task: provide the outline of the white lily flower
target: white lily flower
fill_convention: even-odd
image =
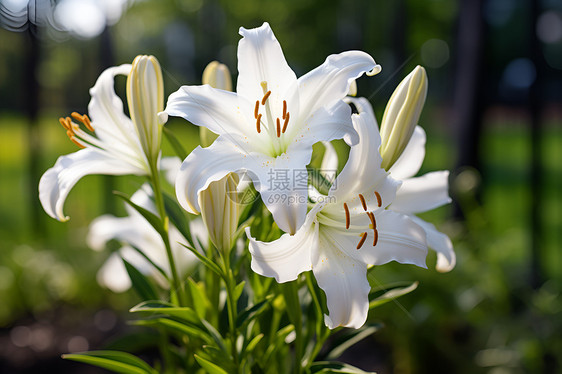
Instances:
[[[415,216],[415,214],[428,211],[451,202],[448,192],[448,181],[449,171],[430,172],[419,177],[413,177],[419,172],[425,156],[425,150],[426,136],[425,132],[420,126],[416,126],[403,151],[389,170],[391,178],[402,181],[402,184],[396,193],[396,197],[388,209],[408,215],[411,219],[423,228],[425,232],[428,246],[437,252],[437,260],[436,269],[441,272],[447,272],[453,269],[456,262],[456,258],[452,243],[448,236],[438,231],[433,224],[427,222]],[[369,102],[364,98],[347,98],[349,102],[353,103],[360,113],[365,112],[370,121],[376,126],[376,121],[373,110]]]
[[[220,179],[230,172],[247,171],[265,203],[280,228],[293,235],[303,223],[306,215],[307,193],[306,181],[299,180],[304,174],[306,179],[306,165],[310,162],[313,143],[343,138],[352,145],[359,141],[351,123],[349,107],[342,101],[348,91],[352,81],[366,72],[376,73],[381,69],[368,54],[358,51],[351,51],[329,56],[322,65],[298,79],[285,60],[281,47],[268,24],[264,23],[261,27],[248,30],[240,27],[241,40],[238,47],[238,66],[239,74],[236,93],[214,88],[208,85],[198,86],[183,86],[169,97],[165,111],[170,115],[183,117],[196,125],[204,126],[219,136],[209,148],[198,147],[185,159],[176,182],[176,194],[181,205],[191,213],[199,213],[198,192],[207,188],[210,183]]]
[[[94,174],[117,175],[150,175],[149,159],[143,147],[146,142],[153,149],[160,139],[151,139],[154,135],[147,120],[148,116],[133,115],[133,121],[124,114],[122,101],[114,92],[114,76],[119,75],[131,76],[132,65],[125,64],[106,69],[100,76],[90,91],[91,98],[88,108],[92,121],[87,116],[72,112],[72,118],[83,124],[82,128],[69,117],[61,118],[60,122],[67,131],[69,138],[82,149],[68,155],[60,156],[52,167],[43,174],[39,184],[39,198],[46,213],[62,222],[69,219],[63,212],[63,205],[71,189],[84,176]],[[153,113],[163,106],[163,96],[144,92],[144,87],[133,90],[144,97],[140,100],[128,97],[131,113],[144,113],[148,104],[154,105]],[[150,74],[132,79],[139,84],[148,89],[158,84],[156,74]],[[138,131],[139,126],[144,126],[148,133],[141,135]],[[161,100],[160,104],[151,102]],[[161,122],[153,121],[154,125]],[[141,139],[144,135],[147,139]]]
[[[329,329],[341,326],[359,328],[365,323],[368,312],[370,286],[367,277],[367,265],[380,265],[392,261],[424,267],[427,250],[424,230],[404,215],[386,209],[395,197],[396,190],[400,183],[388,177],[388,172],[381,168],[382,159],[379,153],[380,139],[377,127],[369,119],[366,113],[352,116],[354,128],[359,135],[360,142],[351,148],[348,161],[323,200],[319,199],[307,215],[305,222],[293,237],[285,233],[279,240],[268,243],[260,242],[251,237],[249,227],[245,230],[250,240],[249,249],[252,255],[251,267],[256,273],[274,278],[279,282],[293,281],[304,271],[312,270],[318,284],[326,294],[329,314],[324,320]]]
[[[117,217],[110,215],[104,215],[97,218],[91,223],[87,238],[88,247],[98,251],[105,249],[107,243],[111,240],[116,240],[123,243],[123,247],[111,255],[98,272],[97,279],[99,284],[110,289],[115,292],[124,292],[132,286],[130,280],[121,258],[123,258],[144,274],[158,277],[159,274],[149,262],[132,247],[140,250],[169,275],[171,274],[164,243],[156,230],[148,223],[144,217],[130,206],[125,205],[128,215],[124,217]],[[180,272],[185,272],[194,264],[196,259],[194,255],[179,243],[187,243],[187,241],[174,225],[169,225],[169,239],[173,254]],[[156,214],[156,207],[151,197],[153,193],[149,185],[145,183],[131,198],[132,202]],[[198,238],[202,243],[206,243],[208,239],[206,231],[200,219],[190,221],[190,231],[194,238]],[[199,246],[197,239],[194,245]]]

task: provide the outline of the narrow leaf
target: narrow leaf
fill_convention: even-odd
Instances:
[[[337,373],[360,374],[377,374],[373,372],[367,372],[348,364],[337,362],[323,361],[315,362],[311,364],[310,371],[312,373]]]
[[[211,362],[202,358],[202,357],[196,354],[195,353],[194,357],[202,368],[207,372],[210,374],[228,374],[227,372],[218,366]]]
[[[113,191],[114,194],[122,199],[133,208],[143,216],[151,226],[153,226],[156,231],[160,234],[163,239],[168,235],[166,231],[163,223],[161,219],[157,215],[142,207],[132,202],[126,195],[122,193],[117,191]]]
[[[334,345],[328,352],[325,356],[328,360],[335,359],[339,357],[350,347],[378,331],[383,325],[378,324],[374,324],[367,327],[365,327],[359,330],[345,330],[346,334],[344,332],[343,336],[338,339]]]
[[[68,354],[62,355],[62,358],[75,361],[89,364],[114,371],[118,373],[133,374],[155,374],[156,372],[144,361],[128,353],[117,351],[92,351],[76,354]]]
[[[179,244],[183,246],[189,250],[206,266],[222,278],[223,278],[223,273],[219,267],[219,266],[209,259],[200,253],[195,249],[187,245],[180,243]]]
[[[139,296],[144,300],[150,300],[159,299],[156,291],[149,280],[139,271],[132,265],[124,259],[122,259],[125,266],[127,272],[131,280],[133,287]]]
[[[259,313],[263,312],[273,298],[273,295],[268,295],[265,300],[262,301],[245,310],[240,314],[239,314],[237,318],[236,323],[237,328],[241,328],[245,323],[256,317]]]
[[[163,132],[163,133],[170,144],[174,150],[174,151],[178,157],[182,160],[183,160],[187,157],[187,153],[177,138],[170,129],[165,126],[162,126]]]
[[[398,287],[386,290],[382,295],[371,300],[369,304],[369,309],[375,308],[399,297],[409,293],[415,290],[419,284],[417,281],[406,287]]]

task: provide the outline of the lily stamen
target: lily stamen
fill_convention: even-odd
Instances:
[[[282,133],[285,133],[286,130],[288,125],[290,115],[287,111],[286,116],[284,113],[284,123],[282,131]],[[284,108],[285,110],[285,106],[284,104]],[[285,101],[284,102],[285,104]]]
[[[257,132],[260,133],[261,133],[261,129],[260,126],[262,114],[258,114],[256,118],[257,118],[256,124]]]
[[[350,215],[348,207],[346,203],[344,203],[343,206],[345,211],[346,223],[346,229],[349,229],[350,225]]]
[[[372,229],[376,230],[376,221],[373,213],[371,212],[367,212],[367,214],[369,217],[371,221]]]
[[[259,100],[256,100],[255,108],[254,112],[254,116],[257,120],[258,116],[260,102]]]
[[[277,133],[277,137],[280,137],[281,133],[281,129],[280,120],[278,117],[276,120],[276,127]]]
[[[86,147],[85,146],[78,142],[74,136],[69,136],[70,140],[76,145],[80,148],[82,149]]]
[[[366,202],[362,194],[359,194],[359,198],[361,202],[362,206],[365,211],[367,211],[367,207]]]
[[[74,119],[82,123],[89,131],[94,132],[94,128],[91,125],[91,123],[87,115],[80,115],[80,114],[76,112],[72,112],[71,115]]]
[[[367,238],[367,232],[363,232],[362,235],[362,236],[357,246],[357,250],[359,250],[363,245]]]
[[[374,192],[377,199],[378,208],[379,207],[383,206],[382,205],[382,199],[380,195],[376,190],[375,192]]]
[[[288,113],[287,112],[287,105],[286,100],[283,100],[283,115],[282,119],[286,120],[285,119]]]
[[[271,91],[270,90],[266,92],[262,99],[261,104],[264,105],[271,94]]]
[[[71,130],[71,126],[70,128],[67,123],[65,118],[61,117],[59,119],[60,124],[67,130]]]
[[[378,230],[376,229],[374,229],[374,235],[373,246],[376,246],[378,242]]]

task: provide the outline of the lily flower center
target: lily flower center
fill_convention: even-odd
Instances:
[[[363,231],[364,229],[369,229],[373,231],[373,238],[372,247],[377,245],[379,236],[375,216],[373,211],[369,211],[364,197],[362,194],[358,194],[361,205],[365,213],[368,216],[371,223],[368,226],[364,225],[352,225],[350,211],[347,203],[345,201],[343,204],[345,219],[345,230],[361,230],[360,239],[356,248],[358,251],[363,246],[368,237],[368,231]],[[321,224],[339,229],[343,228],[342,227],[341,221],[330,218],[320,213],[318,215],[318,222]],[[375,190],[374,194],[377,200],[377,206],[382,208],[382,199],[379,193]],[[357,235],[353,232],[349,232],[350,235]]]
[[[266,81],[262,81],[261,84],[262,90],[264,94],[261,100],[255,100],[254,117],[256,120],[256,130],[258,134],[261,134],[263,127],[271,139],[274,150],[274,156],[277,156],[283,153],[284,145],[282,141],[282,135],[286,133],[290,118],[290,114],[287,107],[287,101],[283,99],[282,118],[276,117],[274,121],[273,117],[270,98],[272,91],[268,89],[268,85]],[[265,114],[260,112],[263,105]]]
[[[60,117],[59,121],[65,130],[66,128],[66,133],[70,140],[80,148],[85,148],[86,144],[90,144],[87,140],[90,136],[77,124],[73,122],[70,117]],[[82,115],[76,112],[71,113],[72,118],[80,123],[82,123],[86,129],[92,133],[96,132],[95,131],[91,124],[91,122],[89,118],[86,114]]]

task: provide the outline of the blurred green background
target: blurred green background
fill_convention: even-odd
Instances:
[[[358,80],[359,96],[369,97],[379,119],[395,86],[417,63],[426,67],[429,79],[428,99],[419,124],[428,132],[427,153],[422,172],[451,169],[451,193],[456,203],[422,215],[451,237],[457,254],[457,267],[445,275],[434,271],[435,255],[428,256],[428,270],[394,264],[383,266],[376,272],[378,283],[420,280],[417,291],[376,310],[369,319],[383,322],[386,327],[342,358],[364,369],[385,373],[557,373],[562,371],[562,253],[560,249],[562,214],[562,2],[553,0],[406,0],[384,1],[242,0],[48,1],[1,0],[0,5],[0,273],[0,372],[70,372],[99,373],[104,371],[66,362],[58,357],[64,352],[100,348],[129,332],[126,310],[138,300],[133,293],[115,294],[98,286],[95,273],[110,254],[88,250],[84,240],[91,220],[104,213],[124,214],[123,205],[107,191],[117,189],[131,194],[141,185],[141,179],[88,176],[72,190],[64,210],[73,219],[63,224],[49,218],[37,204],[37,185],[40,175],[55,162],[57,156],[75,151],[57,120],[73,111],[86,114],[90,88],[105,67],[131,62],[137,54],[155,54],[164,70],[166,96],[185,84],[198,84],[205,65],[215,59],[227,64],[236,80],[236,52],[239,26],[252,28],[268,20],[283,48],[287,60],[299,77],[323,62],[327,55],[351,49],[366,50],[383,68],[381,75]],[[197,145],[198,129],[173,118],[168,123],[189,150]],[[124,78],[116,81],[116,91],[124,97]]]

